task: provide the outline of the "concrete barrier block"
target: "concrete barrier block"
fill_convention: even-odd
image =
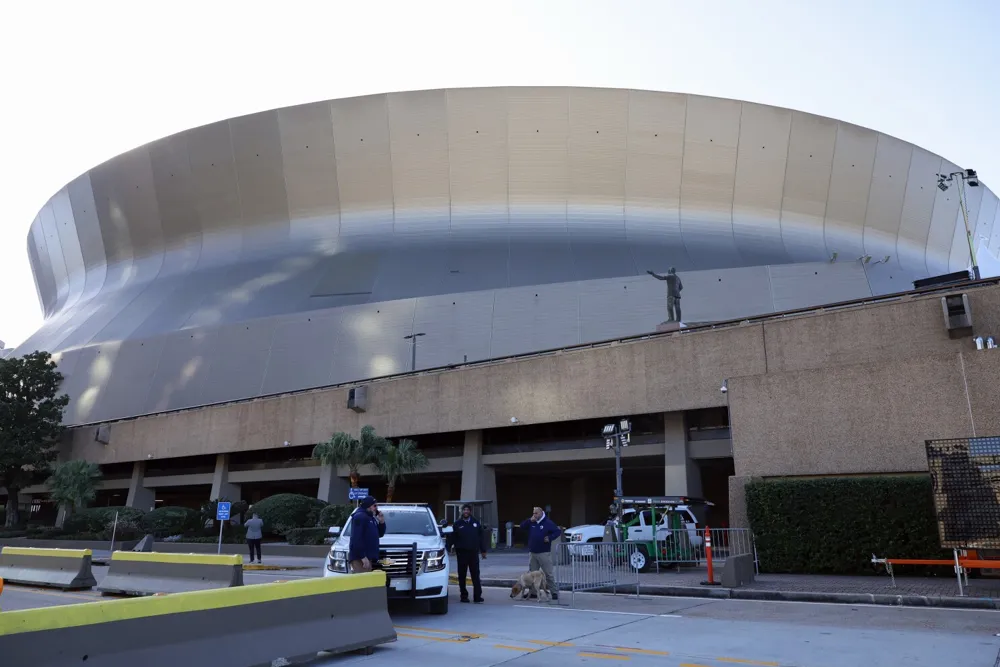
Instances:
[[[0,577],[10,583],[74,590],[91,589],[97,584],[92,572],[92,551],[88,549],[58,549],[13,547],[5,546],[0,551]]]
[[[755,579],[755,569],[752,555],[742,555],[740,556],[731,556],[727,558],[723,570],[721,585],[726,588],[736,588],[748,584],[753,583]]]
[[[211,665],[215,667],[246,667],[269,664],[282,658],[291,661],[314,658],[319,650],[340,653],[372,647],[397,639],[388,611],[384,572],[376,572],[345,577],[318,578],[158,596],[104,601],[0,613],[0,654],[3,664],[37,667],[61,667],[84,664],[88,667],[175,667],[179,665]]]
[[[243,571],[242,556],[236,555],[185,554],[117,551],[112,554],[108,572],[97,589],[103,593],[137,596],[243,586]]]

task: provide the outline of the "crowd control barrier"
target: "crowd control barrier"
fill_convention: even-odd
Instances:
[[[97,590],[104,593],[139,596],[161,593],[177,593],[197,590],[243,586],[243,574],[242,555],[180,554],[148,552],[115,551],[112,555],[108,571]]]
[[[88,549],[57,549],[14,547],[3,547],[0,551],[0,578],[6,579],[7,583],[58,588],[68,590],[91,589],[97,584],[92,572],[92,551]]]
[[[388,611],[384,572],[374,572],[343,577],[317,578],[157,596],[103,601],[0,613],[0,663],[14,667],[64,667],[77,664],[92,667],[174,667],[185,664],[218,667],[251,667],[285,659],[292,662],[315,657],[320,650],[335,653],[366,649],[397,639]]]

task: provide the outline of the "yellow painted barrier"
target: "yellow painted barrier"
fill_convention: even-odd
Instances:
[[[15,547],[5,546],[0,551],[0,576],[11,583],[66,589],[88,589],[97,585],[92,572],[92,551],[88,549],[58,549]]]
[[[103,593],[134,595],[150,595],[160,593],[173,593],[198,590],[208,588],[223,588],[243,586],[243,576],[242,555],[189,554],[118,551],[112,553],[108,572],[98,588]]]

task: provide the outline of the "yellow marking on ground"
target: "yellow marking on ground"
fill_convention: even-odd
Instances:
[[[87,556],[92,556],[92,550],[88,549],[68,549],[46,548],[14,547],[7,546],[0,548],[0,552],[4,555],[35,556],[62,557],[72,557],[81,558]]]
[[[601,648],[605,648],[614,650],[643,655],[658,656],[666,656],[670,655],[669,652],[649,649],[645,649],[616,646],[607,646],[601,645]]]
[[[724,657],[720,657],[715,660],[723,662],[754,665],[764,667],[780,667],[778,662],[761,661]]]
[[[626,661],[631,660],[630,656],[617,654],[586,652],[577,653],[579,657],[603,659]]]
[[[467,637],[457,639],[442,637],[435,637],[431,636],[397,632],[397,636],[440,642],[455,643],[467,643],[472,640]]]
[[[556,642],[541,640],[526,640],[530,643],[546,646],[553,647],[570,647],[575,646],[571,643],[567,642]]]
[[[677,667],[709,667],[707,666],[702,664],[694,663],[682,663]]]
[[[484,634],[472,633],[468,632],[429,628],[401,625],[395,625],[394,627],[398,629],[409,630],[437,634],[461,636],[471,638],[482,638],[487,636]]]
[[[494,644],[494,648],[526,652],[531,653],[538,651],[540,649],[508,645],[498,644]]]

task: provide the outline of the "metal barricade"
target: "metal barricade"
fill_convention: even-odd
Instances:
[[[554,575],[561,590],[568,590],[571,594],[571,604],[575,604],[575,593],[587,591],[618,593],[630,593],[639,596],[639,571],[630,565],[630,555],[636,546],[627,542],[603,542],[581,543],[560,543]]]
[[[704,566],[706,557],[704,539],[705,529],[687,528],[670,532],[666,539],[658,540],[655,545],[639,542],[639,549],[642,555],[634,558],[632,564],[644,571],[655,567],[657,571],[663,566],[681,566],[685,565]],[[714,566],[723,565],[729,556],[752,555],[755,569],[759,573],[758,560],[753,533],[750,529],[718,528],[710,528]]]

